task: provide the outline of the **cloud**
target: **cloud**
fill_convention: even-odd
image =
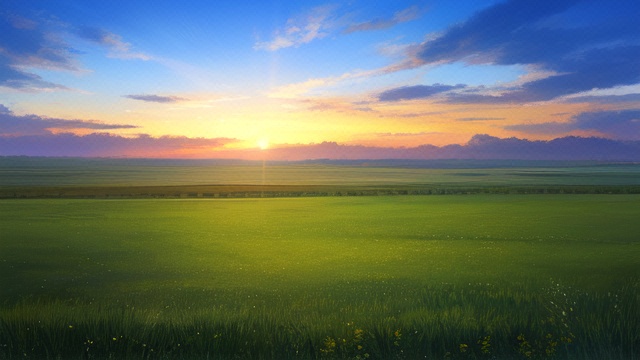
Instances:
[[[568,133],[572,131],[577,129],[574,124],[570,123],[562,122],[557,122],[548,122],[532,124],[520,124],[510,125],[503,127],[507,130],[518,131],[533,134],[558,135],[559,134]]]
[[[173,157],[179,158],[184,157],[212,157],[215,150],[235,141],[234,139],[222,138],[193,138],[169,136],[153,137],[144,134],[134,137],[126,137],[105,133],[95,133],[83,136],[67,133],[57,134],[34,135],[11,137],[0,137],[0,156],[45,156],[60,157],[64,156],[77,157],[158,157],[168,158]]]
[[[372,20],[351,25],[342,32],[346,34],[362,31],[369,31],[386,29],[397,25],[401,23],[410,21],[416,19],[421,15],[418,6],[413,6],[397,12],[390,18],[380,18]]]
[[[38,75],[31,72],[29,68],[36,68],[50,70],[79,71],[79,67],[72,55],[73,51],[68,45],[52,32],[46,29],[38,22],[18,16],[0,13],[0,64],[0,86],[23,91],[39,91],[44,90],[67,89],[64,86],[45,81]]]
[[[611,135],[620,139],[629,139],[640,140],[640,109],[628,109],[630,110],[586,112],[576,115],[573,119],[574,123],[578,129],[589,130],[595,130],[607,135]]]
[[[392,101],[407,100],[432,97],[431,96],[449,91],[464,88],[467,86],[462,84],[454,85],[445,85],[437,83],[432,85],[420,85],[400,87],[384,91],[378,95],[378,100],[383,101]]]
[[[460,121],[490,121],[505,120],[505,118],[503,117],[467,117],[463,118],[458,118],[455,120]]]
[[[566,100],[566,102],[573,103],[581,103],[586,102],[593,103],[610,104],[614,103],[635,102],[640,102],[640,93],[636,94],[610,95],[588,96],[583,96],[573,97]]]
[[[481,134],[476,135],[463,145],[448,145],[444,146],[424,145],[413,147],[396,148],[340,144],[333,142],[323,142],[318,144],[296,145],[270,149],[267,155],[269,159],[295,161],[317,159],[350,160],[413,159],[420,160],[447,159],[481,159],[520,160],[584,160],[607,161],[640,161],[640,141],[618,141],[599,138],[588,138],[572,136],[545,141],[533,141],[515,138],[499,138]],[[254,150],[248,150],[235,152],[235,158],[254,159],[259,159],[265,155]]]
[[[540,70],[549,72],[547,77],[523,83],[521,87],[505,91],[499,95],[467,94],[452,94],[449,102],[480,103],[495,103],[544,101],[597,88],[602,89],[640,83],[640,67],[636,65],[640,50],[636,40],[640,35],[640,29],[637,25],[638,7],[633,1],[621,1],[604,9],[597,8],[606,4],[580,1],[543,2],[526,0],[518,1],[513,0],[497,4],[477,13],[466,21],[450,28],[440,35],[418,46],[414,55],[416,60],[424,64],[436,65],[445,63],[464,62],[468,64],[530,65]],[[591,8],[590,24],[586,26],[577,21],[590,5],[600,11],[594,19]]]
[[[505,129],[540,134],[552,134],[567,133],[576,130],[587,130],[596,131],[604,135],[611,136],[619,139],[636,140],[640,140],[640,109],[627,109],[629,110],[611,111],[604,111],[584,112],[573,116],[569,122],[549,122],[534,124],[521,124],[506,126]]]
[[[66,86],[47,81],[32,71],[32,69],[43,69],[47,70],[80,72],[82,70],[76,58],[79,51],[73,48],[63,39],[69,26],[48,20],[38,21],[12,14],[0,13],[0,69],[0,86],[21,91],[37,91],[68,90]],[[150,60],[151,56],[131,50],[131,44],[126,42],[118,35],[99,28],[83,27],[71,31],[83,39],[107,48],[109,52],[107,56],[124,59],[133,59]]]
[[[34,115],[17,116],[4,105],[0,104],[0,156],[59,156],[104,157],[116,156],[139,157],[211,157],[211,151],[238,140],[227,138],[191,138],[180,136],[169,136],[153,137],[143,133],[133,137],[122,136],[103,132],[96,132],[86,135],[79,135],[68,132],[72,130],[108,130],[137,128],[137,126],[122,124],[109,124],[92,120],[69,120],[54,118],[47,118]]]
[[[254,49],[259,50],[275,51],[283,48],[292,47],[296,47],[324,37],[328,34],[327,31],[335,26],[333,13],[336,7],[332,6],[321,6],[312,9],[309,13],[299,17],[289,19],[285,27],[276,31],[272,40],[263,42],[258,42],[254,45]]]
[[[340,17],[336,13],[337,6],[330,5],[316,7],[312,9],[307,13],[287,20],[286,25],[281,28],[276,30],[271,39],[267,41],[259,41],[255,43],[254,49],[258,50],[275,51],[285,48],[292,47],[297,47],[328,36],[332,32],[339,31],[339,27],[344,27],[344,17]],[[379,30],[389,28],[401,23],[411,21],[418,18],[421,14],[421,12],[417,5],[395,12],[391,18],[380,18],[349,25],[341,31],[344,35],[355,32]]]
[[[277,87],[273,89],[269,92],[268,96],[273,98],[294,99],[302,96],[306,94],[312,90],[319,87],[328,86],[335,84],[338,80],[338,78],[330,77],[325,78],[317,78],[309,79],[303,82],[289,84]]]
[[[51,129],[64,130],[78,129],[99,130],[124,129],[136,128],[138,126],[121,124],[107,124],[102,122],[90,120],[67,120],[63,119],[42,117],[35,115],[27,115],[19,116],[15,114],[5,106],[0,104],[0,137],[5,136],[15,136],[36,135],[51,134]]]
[[[90,27],[82,27],[76,30],[77,35],[84,39],[107,48],[110,52],[109,56],[124,59],[129,59],[150,60],[151,56],[138,52],[133,52],[131,49],[131,44],[124,41],[122,39],[119,35],[112,33],[100,28]]]
[[[174,103],[187,100],[176,96],[164,96],[149,94],[142,94],[140,95],[124,95],[123,97],[135,100],[145,101],[146,102],[169,103]]]

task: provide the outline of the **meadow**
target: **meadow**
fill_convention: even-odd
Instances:
[[[382,359],[494,359],[638,359],[640,352],[640,223],[640,195],[481,195],[385,196],[226,199],[8,199],[0,201],[0,353],[1,359],[295,359],[299,358]]]

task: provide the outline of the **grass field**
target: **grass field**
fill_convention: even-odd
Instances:
[[[467,195],[463,196],[411,196],[250,199],[99,200],[37,199],[0,201],[0,358],[130,358],[134,359],[249,358],[511,358],[634,359],[640,354],[640,221],[640,195]]]

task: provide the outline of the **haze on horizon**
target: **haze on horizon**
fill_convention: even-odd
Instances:
[[[470,156],[480,145],[505,152],[504,157],[518,157],[517,147],[545,145],[544,158],[561,158],[578,136],[581,146],[616,148],[610,159],[625,158],[640,160],[640,53],[640,3],[634,0],[498,1],[354,1],[346,3],[323,1],[195,1],[185,4],[168,1],[35,1],[5,0],[0,5],[0,155],[53,156],[100,156],[197,158],[349,158],[438,157]]]

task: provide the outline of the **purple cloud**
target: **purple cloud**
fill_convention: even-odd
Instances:
[[[351,160],[374,159],[418,159],[422,160],[439,159],[491,159],[514,160],[587,160],[610,161],[640,161],[640,141],[618,141],[600,138],[567,137],[546,141],[533,141],[515,138],[499,138],[483,134],[475,135],[466,145],[449,145],[443,146],[425,145],[409,148],[397,148],[375,147],[356,145],[343,145],[333,142],[324,142],[319,144],[303,145],[292,147],[269,149],[269,158],[273,160],[287,160],[291,161],[317,159]]]
[[[83,136],[66,133],[52,134],[6,137],[0,136],[0,156],[40,156],[63,157],[179,157],[189,156],[194,151],[201,156],[212,149],[221,147],[237,140],[225,138],[194,138],[165,136],[161,137],[152,137],[148,135],[141,135],[132,138],[103,133],[95,133]]]
[[[121,124],[108,124],[92,120],[67,120],[63,119],[42,117],[35,115],[24,115],[22,116],[14,115],[13,112],[3,105],[0,104],[0,136],[42,135],[51,133],[50,129],[87,129],[96,130],[127,129],[136,128],[138,126]]]

